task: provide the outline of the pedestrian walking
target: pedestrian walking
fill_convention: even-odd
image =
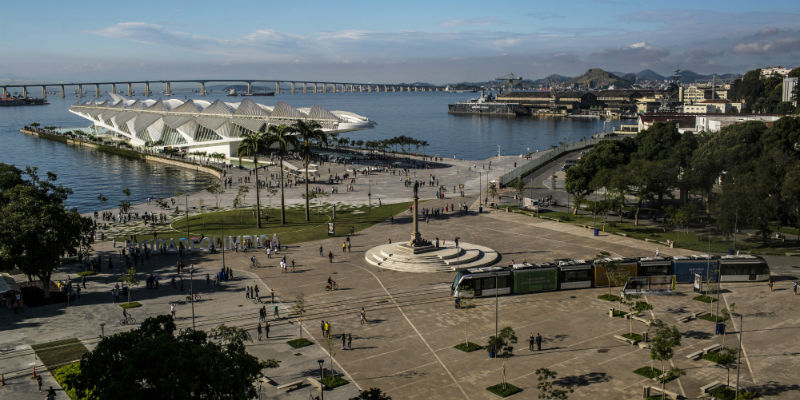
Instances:
[[[351,251],[351,243],[348,239],[347,244],[347,252],[350,253]]]
[[[273,314],[275,318],[279,318],[279,314],[278,307],[276,304],[274,307],[274,314]]]
[[[325,337],[325,321],[323,320],[321,320],[321,326],[320,324],[322,336]]]
[[[319,248],[319,253],[320,257],[323,257],[323,248],[321,245]]]
[[[366,324],[367,320],[366,319],[366,312],[364,308],[365,307],[362,307],[360,313],[360,324],[362,325]]]
[[[173,303],[171,304],[170,305],[170,312],[174,321],[175,318],[176,316],[175,304]]]
[[[346,246],[347,248],[346,242],[343,242],[342,245],[342,252],[345,253],[346,251]]]
[[[536,338],[537,351],[541,351],[542,337],[538,332]]]
[[[352,350],[352,335],[350,334],[348,334],[347,345],[348,350]]]
[[[796,280],[793,284],[793,289],[794,295],[797,295],[798,289],[798,283]]]
[[[333,251],[329,251],[328,257],[329,259],[329,263],[332,263],[334,256],[332,252]]]
[[[330,323],[326,321],[324,327],[324,337],[328,337],[330,332]]]
[[[41,393],[42,389],[42,379],[41,375],[37,375],[36,378],[36,380],[38,385],[38,389]]]
[[[82,285],[85,290],[86,288],[86,276],[82,276]]]
[[[261,341],[262,339],[262,326],[260,322],[258,322],[257,327],[258,340]]]
[[[342,333],[341,338],[341,348],[342,350],[346,350],[346,334]]]
[[[768,281],[768,286],[771,293],[773,290],[773,286],[774,284],[771,277],[770,277]]]
[[[271,304],[275,302],[275,293],[274,289],[271,288],[270,290],[271,300],[270,302]]]
[[[265,321],[264,326],[265,338],[269,339],[269,334],[270,326],[268,322],[269,321]]]

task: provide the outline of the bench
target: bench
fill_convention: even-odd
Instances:
[[[723,347],[719,344],[716,344],[703,348],[703,353],[706,354],[716,351],[721,349]]]
[[[709,391],[724,385],[719,382],[720,381],[715,381],[700,387],[702,388],[700,388],[702,394],[708,393]]]
[[[704,352],[701,350],[694,352],[687,355],[686,357],[687,359],[696,360],[700,359]]]
[[[319,390],[323,390],[323,386],[322,383],[314,378],[310,377],[306,377],[307,381],[313,386]]]
[[[277,390],[282,390],[287,389],[292,390],[300,388],[304,383],[306,381],[302,380],[297,380],[299,381],[296,381],[277,386]]]
[[[655,391],[664,393],[668,398],[673,399],[679,399],[683,398],[682,396],[674,392],[667,390],[663,390],[659,387],[655,386],[648,386],[649,391],[648,389],[646,392],[649,396],[651,391]]]
[[[685,323],[690,321],[693,320],[692,316],[690,315],[686,315],[688,316],[684,316],[678,319],[679,321]]]

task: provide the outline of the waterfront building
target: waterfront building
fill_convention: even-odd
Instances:
[[[782,90],[782,102],[792,102],[793,106],[797,106],[798,102],[795,93],[798,83],[798,77],[788,77],[783,79]]]
[[[761,77],[766,78],[776,76],[786,77],[792,69],[790,68],[786,68],[782,66],[777,66],[775,67],[767,67],[761,69]]]
[[[738,123],[752,121],[760,121],[769,127],[783,115],[773,114],[698,114],[676,113],[658,113],[656,114],[644,114],[639,116],[638,121],[638,127],[639,131],[645,130],[649,128],[657,122],[673,122],[677,124],[678,131],[682,133],[687,132],[717,132],[724,127]]]
[[[293,124],[298,120],[319,122],[324,132],[333,133],[372,128],[375,124],[366,117],[348,111],[330,111],[315,105],[309,108],[296,108],[281,101],[273,106],[258,104],[249,99],[235,103],[217,101],[172,99],[164,100],[133,100],[111,93],[112,100],[77,103],[70,107],[69,111],[91,121],[96,132],[103,131],[124,139],[135,147],[157,142],[164,147],[171,147],[190,152],[223,153],[228,157],[235,157],[244,133],[265,130],[270,125]]]
[[[724,100],[728,100],[728,93],[730,89],[730,84],[715,84],[707,83],[705,84],[691,84],[680,89],[679,96],[679,101],[685,104],[693,104],[701,102],[705,100],[713,100],[717,99]]]

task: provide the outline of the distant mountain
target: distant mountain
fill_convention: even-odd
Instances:
[[[557,74],[553,74],[543,78],[532,81],[533,84],[538,85],[546,85],[550,82],[557,83],[561,83],[566,82],[572,79],[572,77],[565,76]]]
[[[690,70],[680,70],[681,80],[682,83],[708,82],[713,80],[713,74],[705,75],[696,73]],[[715,78],[719,81],[731,81],[740,77],[740,74],[718,74]]]
[[[632,82],[628,80],[623,79],[616,75],[597,68],[591,68],[582,75],[569,80],[567,83],[581,87],[588,88],[606,88],[612,85],[616,88],[627,88],[631,87]]]
[[[649,69],[645,69],[636,74],[637,81],[638,80],[661,81],[669,79]]]

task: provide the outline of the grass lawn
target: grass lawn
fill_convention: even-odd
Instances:
[[[725,348],[720,350],[707,353],[702,355],[702,359],[710,361],[722,365],[726,365],[735,362],[736,360],[737,349]]]
[[[86,276],[96,275],[97,273],[96,271],[90,270],[86,270],[88,271],[83,271],[78,273],[77,275],[81,277]]]
[[[718,319],[712,314],[705,314],[697,318],[702,319],[711,322],[723,322],[727,320],[727,316],[723,315],[719,315]]]
[[[308,346],[313,344],[314,343],[305,338],[297,338],[299,339],[294,339],[287,341],[287,345],[288,344],[293,348],[300,348]]]
[[[624,317],[628,314],[627,312],[615,309],[613,311],[613,316],[616,317]]]
[[[522,389],[513,385],[507,382],[504,389],[502,382],[499,384],[487,387],[486,390],[492,393],[501,397],[507,397],[522,391]]]
[[[464,352],[470,352],[482,349],[482,346],[479,345],[472,342],[467,342],[463,343],[459,343],[453,347]]]
[[[121,303],[120,306],[121,307],[124,309],[128,309],[141,307],[142,305],[141,303],[137,302],[131,302],[127,303]]]
[[[72,338],[41,344],[37,344],[31,346],[40,360],[44,363],[48,370],[52,370],[67,363],[80,359],[88,350],[77,338]]]
[[[189,215],[189,232],[191,236],[214,236],[221,237],[223,232],[227,236],[263,234],[277,234],[282,244],[289,244],[323,239],[328,237],[327,230],[332,214],[332,204],[324,204],[320,207],[314,206],[312,200],[311,221],[305,221],[304,205],[286,207],[286,225],[280,225],[280,208],[264,208],[261,217],[269,222],[262,222],[262,228],[258,230],[253,208],[246,208]],[[335,230],[337,238],[349,235],[351,226],[357,232],[383,221],[408,209],[410,203],[398,203],[369,208],[365,205],[359,206],[337,205],[336,210]],[[168,227],[155,227],[159,238],[177,238],[186,236],[187,228],[185,218],[178,218]],[[137,235],[143,239],[153,239],[153,231]],[[118,236],[117,241],[125,240],[125,236]]]
[[[708,235],[689,230],[688,234],[681,230],[669,230],[665,232],[661,225],[651,225],[648,219],[646,224],[641,224],[637,227],[631,222],[619,222],[618,217],[610,217],[604,225],[601,215],[595,218],[590,214],[586,215],[582,214],[575,216],[568,212],[545,211],[540,211],[540,216],[578,225],[594,226],[608,233],[623,233],[628,236],[639,239],[648,239],[663,242],[667,240],[673,241],[676,247],[705,252],[709,251],[709,239]],[[743,240],[739,239],[735,247],[745,253],[760,254],[772,254],[781,255],[791,251],[800,251],[800,246],[793,246],[774,241],[763,242],[759,237],[751,240]],[[729,249],[735,248],[731,238],[712,235],[710,239],[711,252],[720,253],[727,253]],[[773,227],[774,230],[779,230],[783,233],[796,235],[796,229],[790,228],[781,228]],[[532,213],[526,212],[525,214],[532,215]]]
[[[641,342],[643,338],[642,339],[642,335],[634,333],[626,333],[621,335],[621,336],[638,342]]]
[[[620,300],[620,297],[616,295],[610,294],[605,294],[598,296],[598,299],[606,300],[608,301],[615,302]]]
[[[659,369],[648,366],[645,366],[632,371],[637,374],[648,378],[657,380],[662,383],[670,381],[675,379],[681,375],[683,371],[679,369],[670,369],[665,371],[666,375],[663,381],[657,378],[663,373]]]
[[[641,312],[647,310],[652,310],[653,306],[650,304],[644,301],[636,301],[634,306],[634,310],[638,311],[636,312]]]
[[[346,384],[350,382],[338,375],[333,374],[330,370],[324,368],[324,378],[321,379],[321,381],[327,389],[332,389],[341,386]]]
[[[707,303],[712,303],[718,300],[710,296],[704,295],[700,295],[698,296],[693,297],[693,300],[702,302]]]

